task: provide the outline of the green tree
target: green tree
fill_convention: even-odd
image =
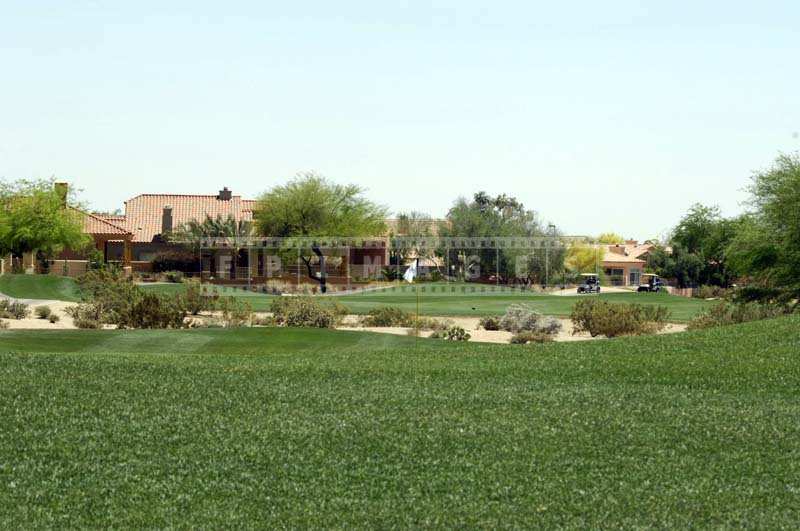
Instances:
[[[682,263],[688,267],[680,268],[683,273],[692,275],[686,279],[687,284],[697,283],[727,286],[733,281],[733,272],[727,267],[726,250],[736,235],[738,219],[729,219],[723,218],[718,208],[695,204],[673,230],[670,240],[673,249],[683,254],[675,264]]]
[[[728,255],[733,258],[737,271],[758,281],[768,287],[784,290],[788,297],[800,297],[800,153],[780,155],[769,169],[755,173],[749,191],[751,195],[750,204],[753,210],[741,225],[736,237],[728,247]]]
[[[50,257],[65,248],[82,251],[90,242],[89,236],[83,233],[82,214],[65,194],[65,190],[55,189],[53,180],[19,180],[14,182],[0,182],[0,254],[11,254],[16,257],[20,257],[25,253],[35,252],[45,257]]]
[[[559,235],[557,231],[547,234],[535,212],[526,208],[515,198],[503,195],[492,197],[484,192],[477,192],[471,201],[459,197],[446,215],[450,226],[442,227],[441,236],[479,238],[483,237],[489,240],[496,237],[552,237],[555,243]],[[491,274],[498,270],[503,281],[515,280],[529,283],[543,279],[546,269],[559,272],[563,269],[564,251],[561,247],[556,246],[551,249],[539,249],[535,251],[518,249],[503,249],[498,252],[494,248],[471,249],[439,249],[440,255],[447,257],[450,264],[458,264],[459,274],[463,276],[476,268],[483,268],[482,275],[487,269]]]
[[[603,244],[622,244],[625,242],[624,238],[620,235],[616,233],[610,232],[601,233],[598,237],[598,243]]]
[[[261,235],[275,237],[358,237],[383,236],[386,232],[386,209],[366,199],[361,188],[355,185],[341,185],[333,183],[314,173],[304,173],[299,175],[285,185],[277,186],[260,196],[254,211],[254,223],[256,232]],[[325,256],[320,246],[315,243],[310,246],[310,252],[301,254],[301,259],[306,267],[309,278],[318,282],[323,293],[327,291],[325,268]],[[320,275],[313,274],[314,258],[320,270]]]

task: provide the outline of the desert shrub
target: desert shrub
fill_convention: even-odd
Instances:
[[[211,296],[198,281],[189,279],[185,283],[185,290],[182,295],[184,306],[188,314],[197,315],[203,311],[210,311],[215,309],[219,296],[215,291]]]
[[[49,322],[52,324],[54,324],[60,321],[60,317],[56,314],[55,313],[51,313],[48,317]]]
[[[454,322],[449,319],[439,319],[421,316],[417,319],[412,317],[412,322],[410,326],[422,330],[444,331],[454,326]]]
[[[452,326],[445,330],[433,331],[435,332],[428,337],[454,341],[468,341],[472,336],[459,326]]]
[[[249,303],[233,297],[221,297],[218,302],[218,308],[221,313],[222,323],[227,328],[235,328],[250,325],[253,315],[252,308]]]
[[[549,334],[556,334],[561,330],[562,326],[560,320],[550,317],[542,316],[539,312],[524,304],[512,304],[507,309],[504,315],[499,319],[498,324],[499,329],[505,330],[514,333],[525,331]],[[490,326],[494,323],[489,323]]]
[[[732,303],[721,301],[695,316],[688,325],[688,329],[693,330],[740,323],[777,317],[791,312],[790,307],[780,304],[751,302],[743,303]]]
[[[666,326],[666,321],[669,316],[669,310],[662,306],[647,306],[636,304],[627,304],[611,303],[596,299],[583,299],[576,302],[570,315],[574,326],[574,333],[586,331],[593,337],[600,335],[611,337],[627,335],[638,335],[658,332]]]
[[[184,273],[180,271],[171,270],[173,271],[166,271],[163,273],[163,277],[166,282],[176,283],[180,283],[184,281]]]
[[[35,308],[35,313],[38,319],[48,319],[52,312],[49,306],[40,306]]]
[[[707,299],[718,298],[722,298],[726,297],[728,290],[720,286],[708,285],[701,285],[698,289],[695,295],[696,298]]]
[[[327,328],[335,326],[340,319],[330,305],[323,304],[310,297],[280,297],[273,300],[270,306],[270,310],[279,324],[292,327],[304,327]]]
[[[500,318],[496,316],[484,316],[479,321],[479,326],[485,330],[494,331],[500,330]]]
[[[521,344],[538,343],[553,342],[553,335],[545,332],[524,330],[513,335],[510,340],[510,344]]]
[[[68,310],[78,327],[97,328],[103,324],[113,324],[120,328],[183,328],[187,311],[184,295],[164,296],[143,291],[134,285],[130,279],[112,270],[89,271],[80,280],[82,296],[89,301]],[[87,324],[82,326],[78,323]]]
[[[8,329],[10,325],[9,325],[8,321],[1,319],[0,320],[0,329]]]
[[[259,326],[270,327],[277,326],[277,321],[274,316],[264,315],[254,315],[252,321],[252,326]]]
[[[122,315],[135,300],[142,296],[142,291],[133,283],[132,279],[124,275],[122,271],[117,268],[105,268],[107,269],[92,270],[79,277],[77,281],[83,300],[95,306],[98,320],[102,323],[108,323],[115,324],[124,319]]]
[[[27,318],[30,312],[27,305],[19,301],[14,301],[3,299],[0,302],[0,318],[13,319],[18,320]]]
[[[102,323],[99,316],[99,311],[97,307],[92,304],[80,304],[66,309],[65,312],[73,318],[73,323],[77,328],[84,329],[98,329],[102,328]]]
[[[169,297],[152,293],[144,292],[124,306],[115,309],[116,320],[111,322],[121,328],[148,329],[183,328],[187,312],[181,303],[181,297]]]
[[[379,327],[409,327],[414,325],[414,317],[409,313],[397,307],[386,306],[382,306],[371,309],[366,316],[362,318],[361,322],[364,326]]]
[[[538,321],[541,317],[541,314],[533,309],[529,306],[524,304],[511,304],[506,310],[505,314],[500,318],[499,325],[501,329],[515,333],[524,330],[534,330]]]

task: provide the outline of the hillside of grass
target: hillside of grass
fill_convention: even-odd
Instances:
[[[0,526],[7,528],[54,527],[279,527],[729,527],[794,528],[800,515],[800,315],[692,333],[534,346],[459,344],[397,336],[321,330],[267,329],[168,331],[0,331]]]
[[[470,316],[501,315],[511,303],[526,303],[544,314],[564,317],[569,316],[573,306],[580,297],[574,296],[547,295],[527,292],[515,292],[493,286],[458,283],[432,283],[420,285],[420,312],[425,315],[446,316]],[[401,284],[390,288],[334,297],[338,301],[344,304],[355,314],[365,314],[375,307],[384,306],[394,306],[415,313],[417,302],[416,286]],[[598,297],[611,302],[636,303],[647,305],[663,305],[670,309],[672,321],[686,322],[710,304],[703,300],[653,293],[605,293]],[[272,296],[259,293],[249,292],[241,288],[210,286],[206,289],[214,290],[224,296],[231,296],[245,300],[257,311],[268,311]],[[185,290],[185,284],[142,284],[143,288],[166,294],[177,293]],[[598,295],[587,295],[594,298]]]
[[[0,276],[0,293],[11,297],[27,299],[58,300],[73,302],[80,301],[79,289],[72,278],[57,276],[45,275],[6,274]]]

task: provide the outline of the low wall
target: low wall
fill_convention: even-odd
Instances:
[[[52,260],[48,262],[49,264],[49,274],[57,276],[65,276],[74,278],[84,274],[89,268],[89,261],[85,260]]]

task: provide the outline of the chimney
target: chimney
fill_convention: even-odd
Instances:
[[[172,231],[173,225],[172,207],[167,205],[168,206],[164,206],[162,216],[162,223],[161,234],[164,235],[169,233]]]
[[[62,208],[65,208],[67,205],[67,201],[69,189],[68,183],[64,182],[54,182],[54,190],[58,195],[61,201]]]
[[[232,192],[226,187],[223,188],[223,189],[219,191],[217,198],[218,200],[227,201],[231,200],[232,196]]]

